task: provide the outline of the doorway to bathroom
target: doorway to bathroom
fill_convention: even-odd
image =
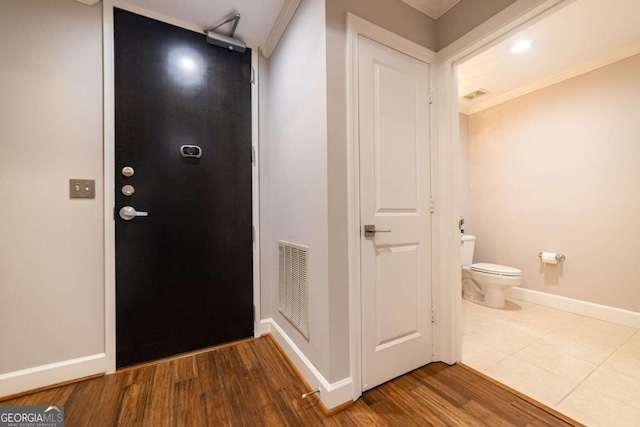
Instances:
[[[634,284],[640,270],[632,255],[637,252],[626,236],[640,232],[634,220],[640,213],[640,198],[631,182],[637,182],[640,153],[634,135],[638,134],[637,100],[640,95],[640,31],[635,23],[640,17],[640,4],[622,0],[613,5],[591,0],[558,2],[555,10],[545,12],[457,63],[459,105],[458,204],[466,235],[475,235],[476,249],[472,262],[499,264],[521,270],[522,284],[504,292],[508,302],[501,310],[466,300],[462,300],[462,363],[525,394],[547,406],[588,425],[628,425],[640,417],[640,376],[635,374],[640,363],[640,296]],[[556,252],[563,261],[542,262],[540,252]]]
[[[239,53],[209,45],[202,35],[123,10],[115,9],[115,97],[116,141],[115,155],[116,311],[116,364],[119,368],[252,336],[254,319],[252,269],[251,52]]]

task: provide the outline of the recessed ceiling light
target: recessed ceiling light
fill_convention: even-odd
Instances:
[[[511,48],[511,52],[516,53],[520,53],[525,51],[529,49],[533,45],[533,41],[531,40],[526,39],[524,40],[520,40],[514,43],[512,47]]]

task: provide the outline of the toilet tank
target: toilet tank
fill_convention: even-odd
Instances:
[[[472,235],[461,235],[461,263],[462,267],[471,265],[473,262],[473,257],[476,237]]]

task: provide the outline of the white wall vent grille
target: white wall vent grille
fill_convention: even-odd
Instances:
[[[285,242],[279,241],[279,310],[302,334],[305,338],[309,339],[309,303],[308,280],[308,247],[293,244]]]

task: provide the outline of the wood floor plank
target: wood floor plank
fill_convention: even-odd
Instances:
[[[316,421],[321,420],[322,414],[317,405],[316,397],[312,396],[302,400],[301,395],[307,391],[290,366],[286,363],[281,363],[282,357],[280,353],[274,345],[269,341],[265,340],[260,342],[256,349],[261,368],[270,374],[265,377],[263,376],[267,390],[278,391],[275,393],[271,392],[268,399],[276,404],[278,408],[282,408],[284,418],[289,420],[295,418],[297,412],[305,414],[308,419]]]
[[[498,386],[487,381],[476,375],[468,375],[464,368],[452,367],[458,369],[447,369],[446,365],[440,364],[430,364],[417,371],[416,375],[421,376],[435,390],[449,395],[457,391],[466,394],[472,399],[480,402],[492,411],[499,414],[513,425],[523,427],[529,424],[532,420],[537,418],[541,420],[552,424],[559,421],[556,417],[540,409]],[[517,401],[516,407],[512,404]]]
[[[123,387],[124,376],[111,375],[97,380],[89,380],[76,384],[68,400],[65,404],[65,420],[66,424],[73,425],[116,426],[121,405],[124,398]],[[95,414],[99,414],[98,418]]]
[[[369,410],[380,417],[384,421],[384,425],[395,426],[417,427],[431,424],[425,424],[425,420],[421,420],[414,414],[403,411],[396,402],[388,399],[382,399],[369,406]]]
[[[465,388],[447,386],[449,384],[443,384],[439,379],[439,372],[444,372],[447,370],[423,369],[419,369],[410,373],[410,376],[417,379],[420,384],[428,387],[433,390],[437,389],[437,393],[454,405],[458,407],[462,406],[472,398]]]
[[[195,378],[188,378],[175,383],[174,388],[174,411],[177,426],[201,426],[208,425],[208,421],[206,417],[205,402],[201,397],[202,393],[201,383]]]
[[[387,427],[389,425],[381,416],[370,410],[369,406],[361,399],[348,410],[333,416],[332,418],[347,416],[346,417],[350,420],[357,426],[372,426]]]
[[[447,425],[474,427],[486,427],[482,421],[474,417],[453,404],[443,397],[433,392],[433,390],[426,386],[420,386],[411,392],[416,395],[425,406],[429,407],[434,415],[441,420]]]
[[[238,359],[237,348],[233,347],[214,360],[216,368],[215,373],[219,379],[218,383],[222,385],[220,392],[225,395],[226,406],[224,412],[228,418],[224,421],[225,425],[249,426],[251,422],[251,411],[254,409],[248,403],[246,393],[243,389],[242,371],[242,367],[235,363]],[[230,394],[227,390],[234,390]]]
[[[168,425],[175,426],[176,422],[173,402],[175,398],[174,378],[172,361],[154,366],[154,372],[151,381],[147,382],[146,406],[143,410],[143,424],[138,423],[120,424],[123,425],[138,425],[149,426]],[[123,412],[125,408],[123,404]]]
[[[514,425],[503,418],[493,412],[485,406],[479,403],[474,400],[468,400],[462,407],[466,412],[482,421],[485,425],[493,427],[511,427]]]
[[[137,383],[125,387],[122,391],[122,400],[116,423],[116,425],[143,425],[147,416],[145,409],[147,408],[149,397],[147,385]]]
[[[138,426],[329,426],[333,427],[378,426],[421,426],[562,427],[572,425],[462,367],[433,363],[364,393],[361,399],[344,411],[327,418],[319,406],[316,395],[303,400],[300,394],[309,391],[269,337],[265,337],[210,351],[149,365],[4,401],[1,405],[64,405],[67,427]]]
[[[419,385],[408,392],[404,390],[402,386],[405,380],[409,377],[405,376],[384,384],[379,388],[386,398],[393,402],[397,405],[399,410],[403,413],[411,414],[411,417],[417,420],[428,420],[430,425],[437,427],[443,427],[447,426],[446,420],[438,416],[437,412],[429,405],[424,405],[420,396],[413,394],[417,389],[425,386]],[[451,407],[452,411],[457,408]]]
[[[232,419],[233,413],[232,415],[231,405],[228,400],[229,393],[219,390],[212,390],[203,396],[206,413],[206,418],[210,421],[211,425],[229,425],[229,420]]]
[[[31,395],[25,395],[15,399],[1,402],[0,405],[5,406],[13,405],[18,406],[24,406],[38,405],[43,401],[51,402],[50,405],[57,406],[65,404],[72,392],[74,384],[73,385],[50,389],[45,390]]]

